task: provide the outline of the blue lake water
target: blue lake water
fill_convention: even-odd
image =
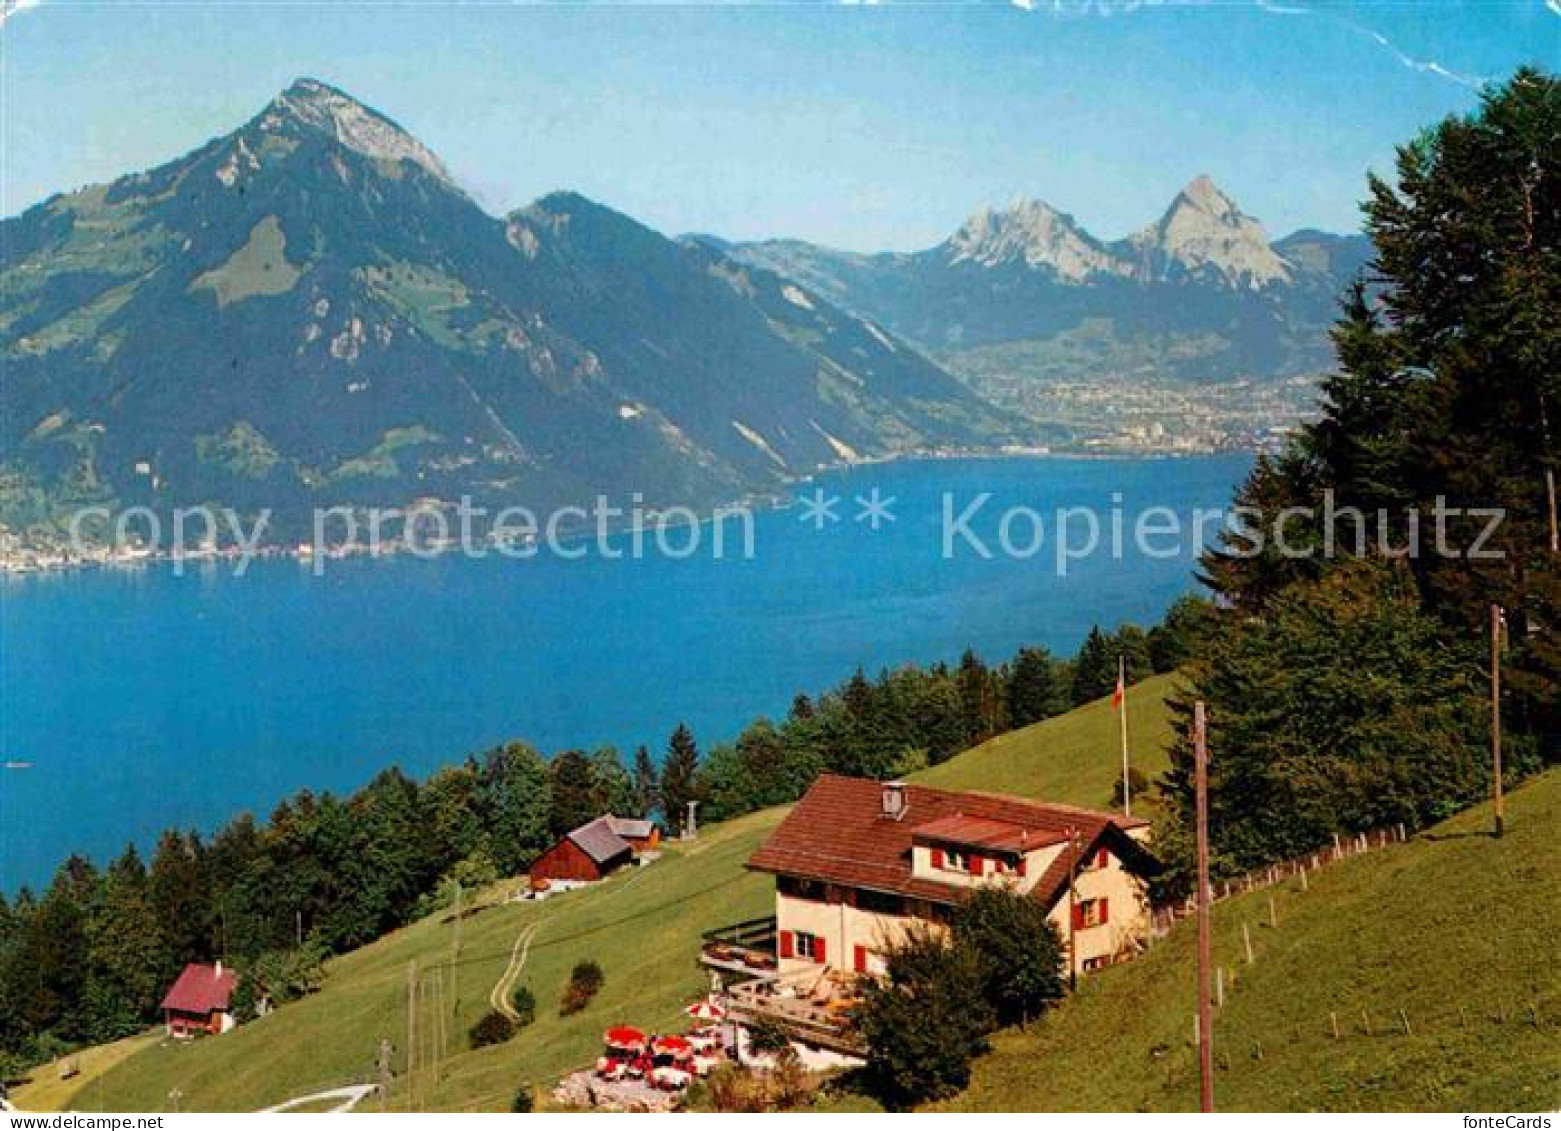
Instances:
[[[797,690],[819,691],[863,666],[869,671],[905,662],[954,661],[967,646],[995,660],[1030,642],[1071,653],[1093,623],[1150,622],[1193,587],[1194,542],[1159,535],[1145,554],[1132,544],[1134,518],[1147,507],[1170,507],[1187,526],[1195,508],[1222,508],[1251,463],[1245,455],[1173,460],[1017,459],[909,462],[854,468],[801,487],[841,498],[819,530],[795,506],[756,515],[752,559],[732,554],[736,527],[721,561],[705,549],[691,557],[604,558],[394,558],[333,560],[321,578],[304,561],[255,561],[241,578],[224,562],[175,573],[168,565],[0,580],[0,760],[32,762],[31,769],[0,771],[0,891],[43,882],[72,850],[101,859],[133,840],[144,847],[171,824],[209,830],[245,807],[261,814],[298,787],[349,791],[392,762],[417,775],[503,740],[523,737],[547,751],[606,743],[659,750],[677,722],[688,721],[703,744],[730,737],[755,714],[783,714]],[[1099,510],[1101,548],[1057,574],[1055,511],[1072,506]],[[1017,506],[1041,516],[1045,540],[1033,557],[1008,556],[998,543],[999,518]],[[985,491],[992,495],[967,524],[993,556],[957,535],[945,557],[945,507],[958,516]],[[854,499],[877,487],[897,519],[872,531]],[[1019,512],[1008,522],[1009,545],[1023,553],[1033,546],[1033,516]],[[1113,510],[1120,511],[1127,539],[1120,558],[1110,547]],[[1088,533],[1077,517],[1069,526],[1076,547]]]

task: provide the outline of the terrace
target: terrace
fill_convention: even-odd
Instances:
[[[704,932],[700,960],[705,967],[758,979],[774,979],[777,975],[777,919],[773,916],[744,921]]]
[[[728,989],[729,1017],[738,1023],[750,1025],[761,1021],[775,1024],[794,1038],[814,1047],[850,1056],[859,1056],[865,1051],[851,1024],[851,1011],[857,1003],[852,990],[854,978],[836,971],[826,971],[737,984]]]

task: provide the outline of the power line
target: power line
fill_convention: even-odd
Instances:
[[[534,942],[529,949],[536,950],[562,945],[653,916],[667,909],[715,892],[748,878],[746,874],[740,874],[692,893],[680,899],[666,902],[616,919],[552,938],[544,942]],[[505,950],[464,957],[460,960],[440,964],[449,967],[456,967],[508,959],[510,952]]]

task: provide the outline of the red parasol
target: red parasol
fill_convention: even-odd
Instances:
[[[644,1049],[646,1042],[646,1035],[639,1029],[629,1026],[618,1026],[607,1030],[604,1036],[604,1042],[608,1047],[637,1051]]]
[[[691,1018],[702,1020],[723,1020],[726,1015],[726,1010],[720,1005],[707,999],[693,1004],[685,1008],[684,1013]]]
[[[689,1041],[683,1037],[676,1035],[666,1035],[657,1037],[651,1046],[652,1055],[669,1056],[675,1059],[684,1059],[692,1055],[693,1047]]]

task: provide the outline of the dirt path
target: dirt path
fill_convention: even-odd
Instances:
[[[512,949],[509,962],[505,970],[490,992],[489,1001],[491,1007],[512,1021],[519,1021],[519,1016],[511,1004],[510,997],[527,960],[531,943],[541,924],[531,924],[520,932]]]
[[[264,1109],[262,1113],[275,1113],[287,1111],[295,1108],[334,1100],[341,1102],[327,1110],[329,1114],[352,1111],[365,1097],[376,1090],[374,1085],[363,1085],[359,1084],[320,1092],[292,1099],[280,1105]]]

